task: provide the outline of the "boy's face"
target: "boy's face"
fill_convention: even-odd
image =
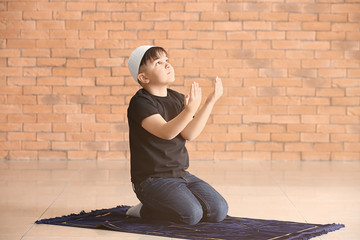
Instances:
[[[152,60],[152,59],[148,60],[145,66],[145,67],[144,71],[140,74],[144,74],[146,78],[149,82],[148,83],[152,85],[167,85],[175,81],[175,75],[174,70],[172,66],[168,61],[168,57],[163,53],[157,58]]]

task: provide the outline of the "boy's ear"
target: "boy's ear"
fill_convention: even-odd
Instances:
[[[145,73],[139,73],[138,75],[138,79],[141,83],[145,83],[145,84],[149,83],[149,79],[147,77]]]

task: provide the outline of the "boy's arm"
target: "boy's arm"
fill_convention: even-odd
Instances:
[[[193,83],[191,88],[190,93],[185,99],[185,109],[177,116],[168,122],[159,114],[152,115],[146,118],[142,122],[142,127],[149,132],[158,137],[164,139],[168,140],[172,139],[182,132],[192,119],[196,112],[201,102],[201,89],[197,83]]]
[[[208,119],[217,100],[222,96],[223,92],[223,87],[221,79],[217,77],[215,81],[214,91],[208,97],[206,101],[199,111],[196,115],[181,133],[182,137],[185,139],[190,141],[194,139],[198,136],[199,136],[202,131],[204,128]]]

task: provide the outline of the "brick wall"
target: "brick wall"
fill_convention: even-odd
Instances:
[[[211,90],[211,79],[220,76],[225,84],[225,95],[216,106],[205,130],[197,140],[188,144],[192,159],[238,160],[359,160],[360,138],[360,4],[358,0],[264,0],[260,1],[212,0],[185,1],[175,0],[63,1],[1,0],[0,5],[0,159],[129,159],[126,111],[128,103],[138,87],[131,78],[127,68],[127,59],[133,48],[143,44],[153,44],[162,46],[168,50],[177,75],[175,89],[186,94],[192,81],[199,81],[206,95]]]

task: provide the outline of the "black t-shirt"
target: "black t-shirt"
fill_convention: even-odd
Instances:
[[[142,88],[131,99],[128,109],[129,139],[130,143],[131,165],[131,182],[138,183],[149,177],[179,177],[184,176],[189,165],[189,156],[185,144],[186,141],[180,134],[171,140],[167,140],[159,138],[147,131],[141,126],[141,122],[146,118],[155,114],[159,114],[167,121],[169,121],[178,115],[184,108],[184,95],[170,89],[168,89],[166,98],[152,95]]]

